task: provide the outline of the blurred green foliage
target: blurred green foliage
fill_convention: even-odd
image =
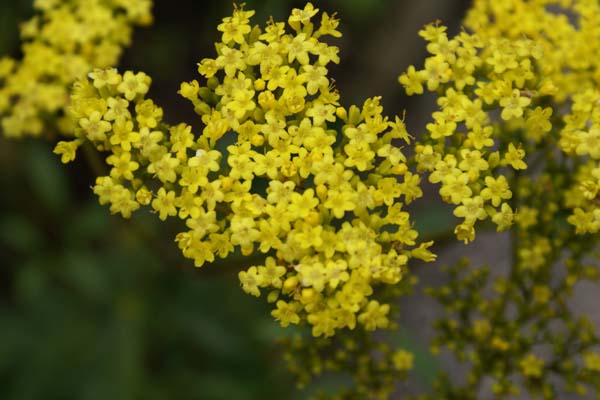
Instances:
[[[0,157],[0,183],[6,188],[0,201],[0,251],[2,255],[0,319],[0,399],[164,399],[176,396],[182,399],[246,399],[269,398],[289,394],[289,383],[281,372],[281,361],[273,351],[274,336],[278,329],[261,301],[249,298],[240,291],[231,269],[225,273],[189,268],[174,246],[160,236],[165,233],[152,216],[139,216],[128,222],[110,215],[87,192],[78,194],[46,142],[9,143],[2,141]],[[85,170],[85,163],[76,166]]]

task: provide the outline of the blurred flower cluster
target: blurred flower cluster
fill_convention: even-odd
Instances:
[[[72,84],[95,68],[104,68],[116,65],[124,46],[130,45],[133,25],[146,25],[152,22],[151,0],[78,0],[70,1],[48,0],[37,0],[33,3],[38,15],[21,25],[22,59],[18,61],[8,57],[0,57],[0,122],[4,136],[17,138],[27,136],[72,135],[73,124],[64,111],[69,101],[69,91]]]

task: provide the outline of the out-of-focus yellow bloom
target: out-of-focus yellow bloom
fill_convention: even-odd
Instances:
[[[21,34],[23,58],[17,61],[7,58],[0,58],[0,126],[5,136],[16,138],[27,136],[52,136],[57,134],[72,135],[73,126],[65,111],[69,101],[69,91],[74,82],[89,73],[98,89],[119,85],[121,77],[114,69],[106,69],[116,64],[124,47],[130,44],[133,25],[146,25],[152,22],[151,8],[152,0],[91,1],[87,0],[61,1],[47,1],[37,0],[33,3],[38,14],[22,26]],[[94,68],[101,69],[91,73]]]

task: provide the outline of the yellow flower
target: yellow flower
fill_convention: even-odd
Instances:
[[[306,85],[307,89],[307,93],[311,95],[316,94],[321,88],[326,89],[329,85],[329,81],[327,78],[327,70],[324,66],[302,65],[302,74],[299,75],[299,77]]]
[[[152,100],[147,99],[137,103],[135,107],[136,115],[136,120],[140,127],[146,127],[151,129],[156,128],[163,115],[163,110],[159,107],[156,106]]]
[[[372,299],[362,313],[358,315],[358,320],[361,324],[365,325],[365,329],[369,331],[373,331],[377,328],[385,328],[389,325],[389,321],[387,317],[390,307],[388,304],[378,304],[380,303]]]
[[[515,217],[512,209],[508,203],[502,203],[500,211],[493,214],[492,216],[492,220],[497,226],[497,232],[503,231],[509,228],[513,223],[514,217]]]
[[[401,349],[393,353],[392,357],[392,361],[395,368],[401,371],[407,371],[413,368],[414,359],[414,355],[407,351]]]
[[[583,359],[586,370],[587,369],[591,371],[600,372],[600,354],[591,352],[588,352],[584,354]]]
[[[319,126],[323,125],[326,121],[330,122],[334,122],[336,120],[335,113],[336,110],[334,106],[330,104],[326,104],[321,101],[315,101],[307,111],[306,114],[308,117],[312,117],[314,126]]]
[[[175,191],[167,191],[162,187],[158,190],[156,198],[151,203],[153,209],[159,213],[159,219],[164,220],[169,216],[173,216],[177,215],[177,210],[175,206]]]
[[[233,17],[226,17],[221,24],[217,26],[217,29],[223,33],[222,38],[222,42],[226,44],[233,42],[240,44],[245,43],[245,35],[251,32],[251,28],[248,24],[248,20],[254,13],[254,11],[243,12],[243,6],[241,10],[236,10]]]
[[[520,118],[523,114],[523,108],[527,106],[531,103],[531,99],[529,97],[521,96],[521,92],[517,89],[515,89],[511,92],[510,96],[504,97],[500,99],[500,104],[503,108],[501,115],[502,119],[507,120],[513,118]]]
[[[481,196],[476,196],[472,198],[462,198],[462,205],[458,206],[453,212],[455,216],[466,219],[464,221],[474,222],[479,219],[480,220],[485,219],[487,215],[483,207],[483,200]]]
[[[136,74],[130,71],[126,71],[123,76],[122,81],[117,87],[117,90],[124,95],[127,100],[131,101],[135,99],[138,95],[144,95],[148,92],[151,80],[145,73],[139,72]]]
[[[425,62],[425,69],[423,75],[424,80],[426,83],[428,90],[432,91],[437,89],[439,85],[448,82],[452,75],[452,71],[449,65],[443,56],[438,55],[428,58]]]
[[[442,180],[443,185],[440,190],[440,194],[444,197],[449,198],[450,202],[454,204],[458,204],[462,202],[462,200],[471,196],[472,192],[471,188],[468,185],[469,179],[468,174],[460,172],[459,173],[445,176]]]
[[[341,191],[333,189],[329,189],[327,193],[327,199],[324,204],[324,206],[332,211],[333,215],[337,218],[343,218],[346,211],[351,211],[355,209],[356,205],[353,200],[353,193],[349,191]]]
[[[465,220],[464,222],[456,226],[454,232],[458,240],[460,240],[467,244],[471,242],[475,239],[475,231],[473,225],[474,222]]]
[[[326,35],[338,38],[342,36],[341,32],[338,31],[337,28],[339,25],[339,20],[335,16],[335,12],[332,16],[324,12],[322,15],[321,23],[318,32],[317,30],[317,35]]]
[[[239,50],[228,47],[222,47],[220,51],[220,55],[215,61],[216,67],[223,68],[227,76],[231,76],[235,75],[238,70],[243,71],[246,67],[246,63],[244,59],[243,54]]]
[[[57,154],[61,156],[61,162],[66,164],[74,160],[76,155],[76,151],[80,144],[79,141],[74,141],[62,141],[58,142],[53,151],[56,155]]]
[[[113,167],[110,172],[110,176],[116,179],[123,178],[129,180],[134,180],[133,172],[139,168],[139,163],[131,160],[131,153],[124,151],[119,154],[113,154],[106,158],[107,164],[112,165]]]
[[[544,368],[544,361],[533,354],[529,354],[519,362],[520,369],[524,376],[530,378],[539,378],[542,376]]]
[[[86,133],[88,138],[92,141],[98,142],[102,142],[106,140],[106,132],[109,132],[112,128],[110,123],[101,119],[103,115],[97,111],[93,111],[87,118],[83,118],[79,120],[79,124]]]
[[[587,131],[583,131],[579,132],[579,143],[576,148],[575,151],[577,155],[584,155],[588,154],[594,159],[600,159],[600,128],[593,128]]]
[[[147,168],[148,172],[155,175],[163,182],[175,182],[177,178],[176,167],[179,166],[180,162],[178,159],[174,158],[169,153],[165,154],[159,159],[151,163]]]
[[[307,318],[308,322],[312,325],[312,335],[316,337],[322,336],[328,337],[333,336],[336,327],[336,323],[330,311],[328,310],[318,312],[309,314]]]
[[[271,314],[276,320],[280,322],[281,326],[285,328],[291,324],[299,324],[300,318],[297,313],[299,310],[298,303],[294,302],[289,303],[282,300],[278,300],[276,304],[276,309],[271,312]]]
[[[113,132],[109,139],[110,143],[114,146],[120,146],[124,150],[128,152],[131,148],[132,143],[137,143],[140,139],[140,134],[136,132],[133,132],[134,127],[133,122],[125,119],[120,118],[115,121],[112,126]]]
[[[310,287],[314,288],[318,292],[322,292],[327,282],[326,281],[325,269],[322,263],[311,260],[307,260],[295,267],[300,277],[300,283],[305,287]]]
[[[128,109],[129,102],[125,99],[109,97],[106,101],[108,109],[104,115],[104,119],[108,121],[123,120],[127,121],[132,117]]]
[[[254,296],[259,297],[260,295],[260,291],[259,287],[262,283],[261,276],[260,276],[256,267],[252,266],[246,271],[240,271],[238,275],[242,288],[245,292]]]
[[[511,165],[514,169],[519,170],[527,168],[527,164],[522,160],[525,156],[525,151],[520,147],[516,148],[513,143],[509,143],[508,150],[505,154],[502,161],[503,165]]]
[[[308,2],[303,9],[294,9],[288,19],[288,23],[291,27],[297,31],[300,30],[301,24],[305,25],[309,23],[311,18],[317,14],[319,10],[312,5],[312,3]]]
[[[370,169],[371,163],[375,156],[375,154],[370,148],[367,142],[360,142],[356,143],[350,143],[344,146],[344,150],[348,157],[344,162],[344,165],[348,167],[356,167],[356,169],[360,171],[364,171]]]
[[[406,94],[410,96],[414,94],[423,94],[423,87],[422,85],[425,79],[423,75],[423,71],[416,71],[415,67],[411,65],[408,67],[407,72],[403,74],[398,77],[398,82],[404,87]]]
[[[507,180],[504,176],[500,176],[497,178],[490,176],[485,176],[485,183],[486,187],[481,191],[481,197],[485,200],[491,200],[492,206],[498,207],[503,200],[509,199],[512,197],[512,193],[509,188]]]
[[[96,88],[100,89],[107,85],[111,86],[115,86],[121,83],[122,78],[120,74],[117,73],[116,69],[112,68],[113,69],[96,69],[88,75],[92,80],[93,84]]]

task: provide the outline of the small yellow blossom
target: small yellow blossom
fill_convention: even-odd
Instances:
[[[360,323],[365,325],[365,329],[371,331],[377,328],[384,328],[388,326],[389,322],[387,315],[390,309],[389,305],[385,304],[380,304],[376,301],[372,300],[368,305],[363,313],[358,316],[358,320]]]
[[[542,376],[544,367],[544,361],[533,354],[529,354],[518,363],[524,376],[531,378],[538,378]]]
[[[401,371],[405,371],[409,370],[413,368],[414,356],[413,354],[407,351],[403,350],[397,350],[392,356],[392,361],[395,368]]]
[[[53,152],[61,156],[61,162],[66,164],[74,160],[76,155],[77,148],[79,147],[79,141],[59,141],[55,147]]]
[[[585,352],[583,359],[586,370],[587,369],[591,371],[600,372],[600,355],[599,353],[587,352],[586,354]]]

